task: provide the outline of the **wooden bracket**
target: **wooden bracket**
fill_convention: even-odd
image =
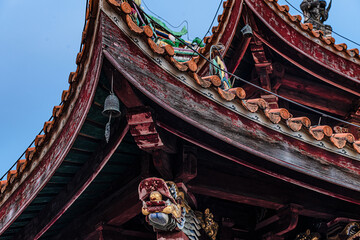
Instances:
[[[268,240],[273,240],[282,239],[281,237],[285,234],[291,231],[296,228],[298,221],[298,217],[301,207],[296,205],[291,204],[291,205],[281,209],[278,213],[273,216],[262,221],[257,224],[255,230],[263,235],[263,239]]]
[[[164,144],[160,137],[158,132],[156,129],[155,125],[150,108],[146,107],[135,107],[137,108],[132,108],[128,110],[127,116],[127,120],[130,128],[130,132],[138,146],[142,150],[150,152],[164,148]]]

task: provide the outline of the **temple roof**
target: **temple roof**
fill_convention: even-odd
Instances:
[[[69,89],[62,92],[61,99],[62,104],[54,107],[51,121],[45,122],[43,130],[44,134],[36,136],[35,141],[35,146],[26,150],[25,159],[22,159],[17,162],[16,169],[9,171],[6,180],[1,181],[1,202],[4,202],[4,193],[8,193],[17,179],[20,179],[26,167],[29,168],[29,165],[34,165],[39,163],[42,149],[48,150],[47,145],[51,145],[52,141],[47,141],[57,133],[55,129],[60,127],[59,124],[70,109],[68,105],[71,101],[76,96],[74,88],[77,85],[83,71],[82,66],[86,60],[86,55],[91,47],[89,39],[92,35],[94,27],[95,18],[92,14],[95,12],[94,8],[97,4],[95,0],[90,0],[89,7],[86,16],[86,24],[82,36],[82,49],[78,54],[76,60],[78,67],[75,72],[71,72],[69,76]],[[305,116],[301,116],[293,117],[290,112],[284,108],[265,111],[265,115],[275,124],[285,120],[290,129],[294,131],[308,131],[308,134],[313,137],[313,141],[319,141],[326,137],[329,140],[338,148],[344,148],[349,142],[360,155],[360,141],[356,139],[351,133],[333,133],[332,127],[328,126],[313,126],[309,119]],[[170,62],[181,71],[190,73],[199,85],[206,88],[215,87],[218,91],[220,97],[228,101],[233,101],[236,97],[242,99],[243,106],[250,112],[254,112],[267,109],[267,103],[262,99],[249,99],[245,100],[245,93],[238,89],[231,93],[225,92],[219,87],[220,83],[215,80],[213,82],[205,80],[196,74],[197,68],[193,69],[186,63],[180,63],[171,57]],[[280,6],[276,0],[263,0],[277,8],[273,9],[279,14],[286,15],[287,19],[299,26],[303,32],[308,33],[321,40],[321,44],[331,45],[334,52],[343,52],[347,54],[346,57],[356,58],[360,59],[359,53],[358,49],[347,50],[346,44],[335,44],[334,38],[330,37],[324,37],[322,32],[313,30],[311,24],[303,24],[299,15],[294,16],[289,13],[289,9],[288,5]],[[223,3],[224,9],[223,13],[218,16],[218,25],[212,28],[212,35],[204,39],[206,46],[200,50],[200,53],[205,53],[209,51],[210,46],[218,43],[224,30],[226,27],[235,1],[228,0]],[[159,48],[148,36],[149,45],[154,52],[161,55],[171,55],[172,50]],[[130,17],[126,17],[130,29],[138,34],[146,34],[143,29],[139,28],[131,21]],[[122,11],[119,4],[116,1],[108,0],[118,11]],[[121,12],[121,14],[129,14],[127,13]]]
[[[350,133],[333,133],[332,127],[328,126],[321,126],[313,125],[307,116],[293,116],[286,108],[274,109],[269,109],[265,100],[260,98],[254,99],[246,99],[246,92],[240,88],[235,88],[225,92],[220,86],[219,79],[199,76],[197,73],[198,68],[206,63],[198,58],[184,63],[176,61],[173,56],[175,52],[171,46],[163,48],[154,43],[151,37],[151,32],[148,25],[142,28],[136,25],[131,18],[129,10],[125,8],[115,0],[107,0],[116,11],[123,16],[127,23],[128,28],[133,32],[144,38],[154,53],[161,55],[167,58],[169,63],[182,72],[187,73],[193,77],[194,82],[203,88],[215,88],[220,98],[229,102],[241,100],[243,107],[251,114],[257,112],[262,112],[268,118],[271,123],[275,125],[282,121],[286,122],[288,128],[295,132],[301,132],[305,133],[315,142],[325,139],[330,142],[339,149],[348,148],[360,154],[360,140],[356,140],[354,136]],[[36,136],[34,146],[26,150],[25,158],[18,161],[15,169],[8,172],[6,180],[1,181],[0,190],[0,205],[2,205],[21,184],[26,181],[26,177],[33,169],[41,164],[42,158],[51,147],[63,126],[69,117],[73,108],[72,104],[77,100],[79,90],[85,79],[83,75],[85,66],[87,63],[92,43],[91,39],[93,35],[96,24],[99,0],[90,0],[88,10],[86,16],[86,24],[82,36],[82,47],[76,58],[77,70],[69,74],[69,89],[62,92],[61,97],[62,104],[54,107],[52,115],[52,120],[44,123],[43,134]],[[280,6],[276,0],[260,0],[266,2],[275,12],[286,19],[291,25],[311,38],[316,38],[321,42],[314,42],[336,53],[340,56],[347,59],[354,60],[355,63],[360,64],[359,49],[347,49],[346,44],[335,44],[334,38],[330,37],[325,37],[322,32],[313,30],[312,25],[301,23],[301,16],[294,16],[290,14],[288,6]],[[210,46],[218,43],[227,26],[232,11],[236,1],[229,0],[224,2],[224,11],[218,18],[218,26],[213,27],[212,31],[212,35],[204,39],[206,46],[199,51],[205,55],[209,50]],[[356,156],[358,160],[360,155]]]

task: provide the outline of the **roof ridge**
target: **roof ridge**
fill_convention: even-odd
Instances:
[[[360,59],[359,51],[360,50],[356,48],[348,50],[347,48],[347,44],[343,43],[335,44],[335,40],[332,36],[330,37],[326,37],[323,31],[313,29],[313,25],[310,23],[302,23],[302,16],[298,15],[293,15],[289,13],[290,9],[288,5],[280,5],[278,4],[278,0],[264,0],[262,1],[267,2],[272,4],[280,11],[274,11],[278,13],[280,13],[279,12],[287,16],[287,17],[290,21],[294,23],[304,31],[319,39],[324,43],[332,47],[332,50],[337,53],[343,52],[347,54],[350,58],[353,58]],[[337,54],[341,57],[346,58],[339,54]],[[316,43],[320,45],[322,44]]]

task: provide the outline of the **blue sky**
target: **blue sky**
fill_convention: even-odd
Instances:
[[[28,1],[24,0],[1,0],[0,5],[0,79],[1,83],[0,92],[0,104],[1,114],[0,123],[2,136],[0,140],[0,175],[6,172],[10,166],[14,163],[36,136],[51,115],[53,106],[60,103],[62,90],[68,89],[68,74],[76,69],[75,60],[79,49],[84,20],[85,0],[63,0],[59,1],[45,0]],[[187,20],[189,24],[189,34],[191,39],[197,36],[202,38],[207,31],[217,9],[219,1],[211,0],[188,0],[176,1],[154,0],[143,0],[150,9],[167,20],[174,25],[180,24],[183,20]],[[339,0],[334,0],[329,22],[336,31],[360,43],[360,30],[358,16],[360,5],[360,0],[346,0],[346,4]],[[300,4],[301,0],[288,0],[296,6]],[[335,36],[337,43],[345,41]],[[284,4],[284,0],[279,0],[280,4]],[[352,48],[357,46],[349,44]],[[292,10],[293,15],[297,13]]]

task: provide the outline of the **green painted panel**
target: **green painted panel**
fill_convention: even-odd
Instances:
[[[65,159],[65,161],[77,163],[81,163],[82,164],[86,162],[92,155],[92,153],[78,151],[72,150],[71,149]]]
[[[140,150],[136,144],[132,144],[124,142],[122,142],[116,151],[117,153],[121,152],[130,153],[140,153]]]
[[[81,131],[80,132],[86,135],[91,136],[97,139],[101,139],[100,140],[104,139],[104,136],[105,126],[101,127],[95,126],[95,125],[88,122],[85,122],[82,127]]]
[[[66,173],[75,174],[81,167],[82,166],[75,167],[77,166],[70,166],[63,163],[57,170],[56,173]]]
[[[67,183],[71,181],[72,177],[68,176],[70,177],[64,176],[55,176],[55,175],[51,178],[50,183]]]
[[[99,144],[99,141],[97,141],[87,138],[80,136],[78,136],[74,144],[73,143],[73,148],[83,150],[83,151],[94,152],[97,148]]]
[[[100,87],[97,87],[94,99],[94,102],[98,103],[102,105],[103,105],[106,98],[110,93],[110,92],[102,87],[98,86]]]
[[[99,106],[93,104],[89,111],[88,116],[87,114],[87,119],[89,119],[100,124],[106,126],[104,125],[108,122],[108,118],[103,115],[102,114],[103,108]]]

